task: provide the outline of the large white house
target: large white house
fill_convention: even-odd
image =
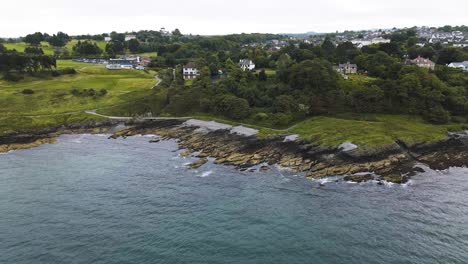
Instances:
[[[136,35],[126,35],[125,37],[125,41],[130,41],[128,40],[136,39]]]
[[[240,60],[239,65],[244,71],[248,70],[250,71],[255,69],[255,63],[254,65],[253,61],[246,59],[242,59],[244,60]]]
[[[191,62],[183,66],[183,78],[186,79],[194,79],[198,76],[200,75],[199,70],[195,64]]]
[[[468,61],[465,61],[461,62],[453,62],[448,65],[448,67],[454,68],[458,68],[464,70],[464,71],[468,71]]]
[[[361,39],[357,39],[350,41],[359,48],[360,48],[374,44],[386,43],[390,43],[392,41],[389,39],[385,39],[381,37],[376,37],[378,38],[369,39],[365,40]]]

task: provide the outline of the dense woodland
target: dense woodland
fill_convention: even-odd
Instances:
[[[158,48],[159,56],[154,62],[156,67],[174,67],[188,61],[195,61],[202,69],[202,75],[189,87],[185,86],[178,67],[174,78],[170,70],[165,73],[163,85],[169,89],[164,111],[180,115],[195,112],[207,112],[233,119],[264,123],[274,126],[284,126],[310,116],[347,112],[366,113],[383,113],[421,115],[432,123],[465,122],[468,114],[468,74],[461,70],[445,67],[450,62],[468,60],[468,48],[449,47],[436,44],[423,47],[416,46],[417,40],[412,30],[403,30],[387,36],[393,42],[364,47],[361,51],[348,41],[334,46],[332,37],[328,38],[320,45],[293,43],[277,51],[269,52],[268,47],[253,47],[246,45],[275,37],[266,35],[236,35],[220,37],[183,39],[175,43],[168,43]],[[333,69],[333,65],[347,61],[358,64],[359,74],[346,81]],[[434,71],[404,64],[405,58],[413,58],[422,55],[438,63]],[[269,76],[264,69],[254,73],[242,71],[235,63],[242,58],[253,59],[258,68],[274,69],[277,73]],[[221,78],[215,78],[219,68],[225,73]]]
[[[423,47],[416,45],[419,41],[413,29],[404,29],[383,37],[391,39],[390,43],[372,45],[359,49],[349,42],[335,44],[334,35],[329,35],[321,45],[307,44],[299,40],[288,40],[290,44],[273,51],[267,40],[288,38],[283,36],[267,34],[244,34],[208,37],[185,35],[176,30],[169,36],[157,31],[141,31],[135,33],[137,39],[125,41],[125,34],[111,33],[112,40],[103,50],[90,40],[100,40],[109,35],[83,36],[74,37],[81,40],[73,47],[73,56],[98,56],[113,57],[126,53],[158,52],[158,56],[154,58],[150,66],[158,71],[163,81],[153,97],[128,105],[136,111],[182,115],[198,112],[212,114],[236,120],[246,120],[267,125],[282,127],[311,116],[334,114],[346,112],[361,113],[381,113],[421,115],[432,123],[466,122],[468,115],[468,74],[462,70],[449,68],[445,65],[451,62],[468,60],[468,47],[460,48],[428,43]],[[47,40],[51,45],[63,47],[72,37],[60,32],[51,36],[37,33],[26,36],[23,40],[33,45],[23,53],[8,51],[0,45],[0,71],[7,74],[10,70],[29,72],[56,66],[54,57],[43,55],[38,44]],[[201,70],[201,75],[190,85],[183,81],[181,65],[188,62],[195,62]],[[359,73],[346,80],[333,69],[334,64],[350,62],[358,65]],[[429,58],[438,64],[434,71],[404,64],[405,59],[418,56]],[[254,72],[242,71],[237,64],[238,60],[247,58],[253,60],[259,70]]]

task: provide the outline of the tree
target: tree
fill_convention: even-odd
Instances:
[[[24,51],[27,54],[39,55],[43,55],[44,53],[42,49],[37,47],[26,47]]]
[[[267,81],[268,77],[264,69],[262,69],[259,73],[258,77],[259,81]]]
[[[110,42],[106,44],[105,50],[107,54],[111,57],[115,57],[115,55],[123,53],[125,48],[123,42],[113,40],[113,41]]]
[[[281,95],[277,97],[276,98],[274,104],[274,106],[273,106],[276,112],[287,113],[294,112],[298,110],[297,104],[292,96],[288,95]]]
[[[179,29],[177,28],[173,31],[172,32],[173,37],[174,36],[179,37],[183,36]]]
[[[468,58],[468,57],[462,50],[462,49],[454,47],[446,47],[439,51],[439,58],[437,62],[439,64],[448,64],[452,62],[458,62],[463,61]]]
[[[62,47],[66,45],[66,44],[65,40],[61,38],[56,35],[51,36],[48,40],[48,43],[53,46],[56,47]]]
[[[31,45],[39,45],[44,39],[44,37],[42,33],[41,32],[37,32],[33,34],[28,34],[27,36],[23,38],[24,42],[25,42]]]
[[[140,46],[140,44],[138,40],[136,39],[132,39],[128,41],[128,48],[130,51],[130,52],[134,53],[138,52],[138,50]]]
[[[230,118],[238,120],[245,118],[250,115],[250,108],[247,100],[231,95],[224,95],[216,99],[215,108],[216,111]]]
[[[98,47],[96,43],[94,43],[87,41],[83,41],[85,42],[78,41],[78,42],[73,48],[73,53],[78,56],[96,56],[102,54],[103,51]]]

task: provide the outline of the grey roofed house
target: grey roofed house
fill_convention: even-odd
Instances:
[[[461,62],[453,62],[448,65],[448,67],[454,68],[458,68],[462,69],[466,71],[468,71],[468,61],[465,61]]]
[[[241,59],[239,63],[239,66],[244,70],[251,70],[255,69],[255,65],[252,60],[246,59]]]

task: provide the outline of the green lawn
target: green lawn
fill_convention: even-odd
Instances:
[[[320,116],[311,118],[293,125],[289,129],[280,130],[272,128],[267,128],[252,124],[243,124],[243,125],[260,130],[259,137],[265,137],[271,135],[275,135],[298,134],[301,138],[323,146],[337,146],[345,142],[351,142],[362,147],[371,147],[387,145],[391,144],[398,139],[408,143],[429,142],[440,140],[446,138],[449,131],[460,131],[467,128],[459,124],[437,125],[431,124],[426,122],[417,116],[393,115],[369,114],[344,114],[335,116]],[[208,121],[212,120],[233,125],[241,125],[241,122],[219,118],[209,114],[196,114],[196,118]]]
[[[454,130],[462,130],[462,126],[457,124],[443,125],[434,125],[426,122],[419,117],[414,116],[394,115],[370,115],[372,118],[357,115],[357,118],[345,116],[341,117],[326,117],[322,116],[309,119],[298,124],[288,131],[298,134],[304,139],[326,146],[336,146],[344,142],[350,142],[365,147],[386,145],[394,142],[398,139],[408,143],[437,141],[447,137],[448,132]]]
[[[98,65],[59,60],[57,68],[73,67],[79,72],[75,75],[64,75],[59,77],[39,78],[29,77],[19,82],[10,82],[0,81],[0,134],[23,128],[41,127],[46,124],[61,124],[66,116],[84,117],[79,111],[115,106],[145,97],[153,93],[151,89],[156,83],[153,72],[130,70],[107,70],[104,65]],[[104,96],[95,98],[75,96],[70,93],[72,88],[83,89],[88,89],[92,88],[96,90],[105,89],[109,92]],[[31,95],[21,94],[24,89],[30,89],[35,92]]]

